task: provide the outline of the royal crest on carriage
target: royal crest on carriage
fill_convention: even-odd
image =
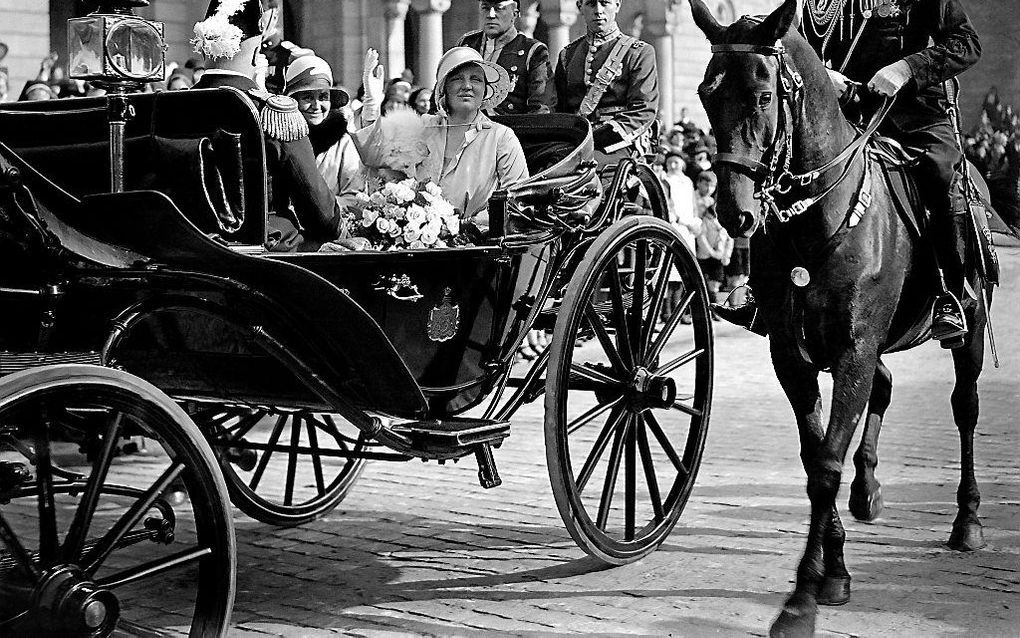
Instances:
[[[452,304],[452,289],[448,287],[444,289],[444,296],[439,305],[432,308],[427,325],[427,333],[430,340],[437,342],[444,342],[453,338],[456,334],[459,323],[459,305]]]

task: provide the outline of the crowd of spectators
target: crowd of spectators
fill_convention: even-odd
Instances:
[[[999,95],[997,88],[993,86],[987,94],[983,103],[979,122],[970,133],[964,136],[964,150],[967,157],[982,174],[986,178],[1009,174],[1011,167],[1015,173],[1020,170],[1020,166],[1010,166],[1018,161],[1016,151],[1010,152],[1010,146],[1020,145],[1020,113],[1015,112],[1013,106],[1004,104]]]

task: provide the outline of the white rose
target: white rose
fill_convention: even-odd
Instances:
[[[445,219],[445,224],[449,231],[453,235],[457,235],[460,230],[460,220],[457,216],[453,216]]]
[[[438,236],[441,231],[443,223],[442,219],[437,216],[429,218],[422,232],[429,232],[437,236]]]
[[[385,234],[389,231],[391,223],[388,219],[380,217],[376,221],[375,225],[378,232]]]
[[[425,221],[426,214],[426,210],[419,205],[413,204],[407,209],[406,218],[409,223],[419,224]]]
[[[437,242],[438,238],[438,233],[434,232],[427,228],[421,235],[421,242],[427,246],[431,246]]]
[[[361,222],[364,227],[371,227],[376,221],[378,217],[378,213],[375,211],[370,209],[362,210],[362,218]]]
[[[410,243],[409,248],[412,249],[420,249],[424,247],[423,243],[419,240]]]
[[[391,222],[390,227],[388,233],[391,238],[395,238],[400,237],[403,231],[401,227],[395,222]]]
[[[452,204],[443,199],[436,199],[430,207],[436,214],[442,217],[447,217],[456,215],[456,211]]]
[[[440,197],[442,193],[441,187],[432,182],[427,182],[424,186],[424,190],[431,195],[436,197]]]
[[[418,240],[420,237],[420,233],[417,229],[410,226],[406,226],[403,231],[403,238],[407,243],[411,243]]]

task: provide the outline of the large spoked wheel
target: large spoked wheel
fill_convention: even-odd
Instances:
[[[0,636],[84,636],[189,634],[198,637],[226,635],[234,596],[235,550],[234,530],[226,489],[212,452],[193,422],[170,398],[146,382],[121,371],[85,365],[61,365],[26,370],[0,379]],[[117,452],[125,437],[144,437],[146,455],[122,455]]]
[[[345,498],[364,468],[365,459],[360,457],[367,446],[364,437],[339,417],[306,411],[232,405],[198,407],[192,416],[210,442],[220,462],[233,503],[247,515],[261,522],[281,526],[295,526],[311,521],[330,512]]]
[[[557,321],[546,383],[545,432],[548,471],[559,512],[574,541],[586,552],[610,564],[625,564],[650,553],[664,541],[678,520],[690,494],[701,461],[709,419],[713,376],[713,342],[708,294],[698,265],[678,234],[667,223],[649,216],[632,216],[615,223],[592,243],[569,283]]]

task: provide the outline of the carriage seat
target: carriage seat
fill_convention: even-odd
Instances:
[[[267,194],[264,141],[254,106],[242,92],[228,88],[130,95],[129,101],[135,113],[125,127],[125,190],[157,190],[171,197],[189,220],[206,233],[220,235],[230,242],[261,245],[265,241],[267,215]],[[0,106],[0,140],[38,173],[76,200],[110,191],[109,151],[106,97],[97,97],[8,104]]]

